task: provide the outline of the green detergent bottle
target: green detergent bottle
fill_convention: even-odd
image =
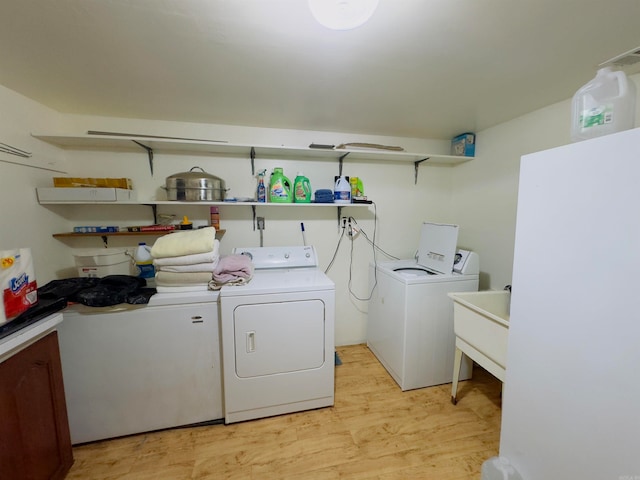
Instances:
[[[270,177],[269,196],[269,201],[273,203],[291,203],[293,200],[293,194],[290,181],[283,173],[283,168],[276,167]]]
[[[294,203],[311,203],[311,189],[310,184],[308,178],[304,176],[302,172],[298,172],[294,182]]]

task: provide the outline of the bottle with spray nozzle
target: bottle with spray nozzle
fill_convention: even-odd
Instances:
[[[266,188],[264,184],[264,176],[266,173],[266,169],[265,169],[258,173],[257,201],[257,202],[261,203],[265,203],[266,201]]]

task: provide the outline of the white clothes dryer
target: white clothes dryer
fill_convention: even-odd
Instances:
[[[467,251],[456,251],[458,227],[454,225],[423,223],[417,259],[383,262],[371,266],[369,275],[371,288],[375,287],[368,306],[367,345],[403,391],[451,382],[454,364],[455,344],[452,301],[446,294],[452,292],[478,291],[479,261],[476,253]],[[465,358],[461,370],[460,379],[471,378],[472,362]]]
[[[334,405],[334,359],[335,285],[318,267],[316,251],[312,246],[299,247],[270,247],[236,248],[233,253],[250,255],[255,268],[254,276],[247,284],[240,286],[224,286],[220,292],[220,307],[223,362],[224,407],[225,423],[229,423]]]

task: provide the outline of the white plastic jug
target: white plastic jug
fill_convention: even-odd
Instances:
[[[481,469],[481,480],[522,480],[522,477],[511,464],[507,458],[503,456],[492,457],[484,462]]]
[[[148,287],[155,287],[155,269],[153,263],[153,259],[150,253],[150,247],[144,242],[140,242],[134,254],[135,265],[136,265],[138,272],[138,276],[145,279]]]
[[[347,204],[351,203],[351,188],[349,178],[344,176],[335,177],[334,198],[334,203],[343,204]]]
[[[571,138],[574,142],[622,131],[633,128],[635,121],[635,108],[636,90],[634,82],[628,80],[624,72],[620,71],[614,71],[609,67],[605,67],[597,71],[596,77],[578,90],[573,97],[572,110]]]

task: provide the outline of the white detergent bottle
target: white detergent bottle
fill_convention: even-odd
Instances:
[[[578,90],[573,97],[572,106],[571,140],[575,142],[630,129],[634,127],[635,119],[635,112],[636,90],[634,82],[627,79],[625,73],[621,71],[614,71],[609,67],[605,67],[598,70],[596,77]]]
[[[492,457],[483,463],[481,469],[481,480],[522,480],[522,476],[517,471],[506,457],[502,456],[497,457]]]
[[[334,198],[334,203],[343,204],[351,204],[351,188],[349,180],[349,177],[344,176],[335,177]]]
[[[145,279],[148,287],[155,287],[155,269],[153,263],[153,259],[150,253],[150,247],[144,242],[140,242],[134,254],[134,260],[138,274],[137,276]]]

